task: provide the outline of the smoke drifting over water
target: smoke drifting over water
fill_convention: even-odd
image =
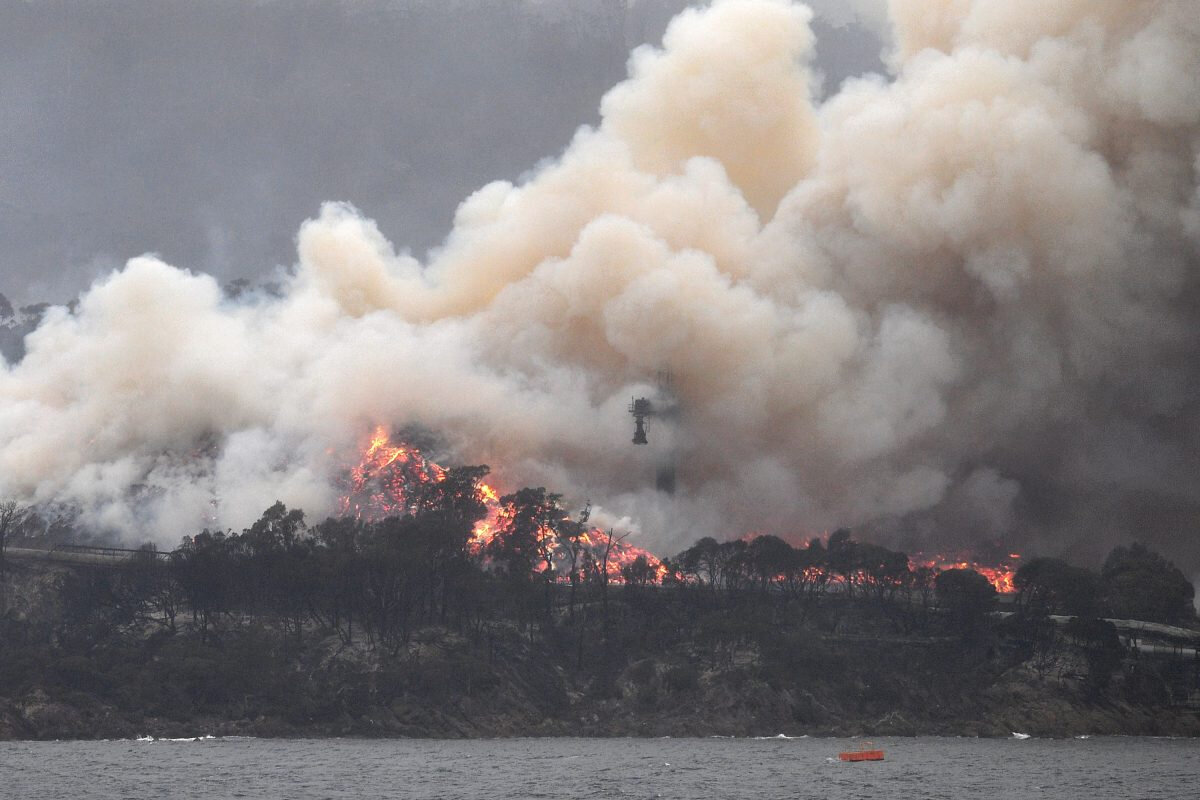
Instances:
[[[891,0],[895,77],[852,80],[818,106],[812,98],[810,11],[785,0],[721,0],[675,19],[660,48],[635,51],[628,79],[604,97],[600,127],[581,129],[567,151],[518,184],[492,183],[463,201],[446,242],[423,264],[396,249],[349,205],[330,204],[299,229],[298,262],[279,295],[226,299],[214,280],[143,256],[91,287],[74,312],[53,308],[28,340],[25,359],[0,371],[0,490],[31,501],[71,503],[89,523],[170,544],[205,525],[244,527],[276,498],[317,515],[334,510],[334,484],[345,458],[375,424],[418,425],[438,433],[453,461],[492,464],[503,489],[542,484],[598,506],[594,520],[638,530],[637,544],[668,553],[705,534],[736,535],[750,530],[805,535],[843,524],[905,545],[1002,537],[1051,552],[1099,553],[1122,537],[1137,536],[1184,560],[1200,557],[1193,539],[1200,520],[1197,269],[1200,259],[1200,21],[1191,2]],[[629,398],[651,392],[656,372],[670,369],[683,413],[675,423],[652,425],[647,449],[630,445]],[[678,457],[680,490],[673,498],[653,492],[654,465],[671,449]]]

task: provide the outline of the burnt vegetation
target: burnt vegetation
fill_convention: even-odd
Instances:
[[[486,512],[477,487],[487,468],[448,469],[445,481],[427,484],[407,514],[374,521],[335,517],[310,526],[301,512],[276,504],[242,533],[202,531],[167,555],[148,547],[110,564],[5,560],[0,628],[0,735],[42,737],[194,733],[198,725],[224,733],[426,735],[832,732],[922,733],[1200,732],[1194,708],[1200,668],[1194,644],[1163,657],[1147,656],[1122,620],[1142,620],[1184,636],[1195,623],[1191,583],[1171,563],[1141,545],[1115,548],[1098,573],[1054,559],[1033,559],[1016,572],[1016,593],[1000,598],[987,578],[969,569],[913,568],[906,555],[855,539],[845,530],[797,548],[773,535],[722,543],[707,537],[660,565],[641,556],[617,568],[605,548],[586,547],[587,512],[572,520],[555,494],[528,488],[502,498],[503,523],[484,547],[471,534]],[[5,534],[11,548],[22,517],[13,507]]]

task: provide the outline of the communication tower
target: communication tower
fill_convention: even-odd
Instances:
[[[679,408],[673,388],[673,379],[670,372],[660,371],[657,377],[658,388],[654,400],[646,397],[636,398],[632,400],[628,410],[635,420],[635,429],[632,441],[635,445],[649,445],[646,428],[647,420],[653,417],[663,421],[672,421],[678,416]],[[673,448],[666,450],[656,470],[656,488],[664,493],[673,494],[676,487],[676,460]]]
[[[645,427],[646,419],[654,413],[652,403],[648,398],[643,397],[632,400],[629,411],[633,416],[635,421],[635,430],[632,442],[637,445],[644,445],[648,444]]]

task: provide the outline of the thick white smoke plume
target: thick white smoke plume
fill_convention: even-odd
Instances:
[[[462,202],[451,234],[426,264],[399,253],[349,205],[331,204],[299,229],[297,265],[278,295],[225,299],[214,281],[144,256],[95,284],[74,310],[54,308],[27,341],[27,356],[0,371],[0,490],[30,501],[71,503],[91,524],[170,544],[206,525],[244,527],[276,498],[316,516],[332,511],[343,458],[374,424],[418,424],[440,435],[452,461],[491,464],[503,489],[545,484],[640,532],[638,544],[669,553],[705,534],[728,536],[753,530],[802,535],[845,524],[908,546],[1002,536],[1048,550],[1099,551],[1121,536],[1140,536],[1186,559],[1183,537],[1200,523],[1199,292],[1200,237],[1200,14],[1189,0],[891,0],[894,76],[852,80],[818,108],[810,97],[810,11],[787,0],[721,0],[675,19],[660,48],[635,51],[628,79],[604,97],[600,127],[581,129],[568,150],[519,185],[492,183]],[[631,445],[630,397],[648,395],[660,370],[671,371],[682,414],[672,422],[650,420],[650,447]],[[674,451],[681,490],[672,498],[653,491],[655,465]]]

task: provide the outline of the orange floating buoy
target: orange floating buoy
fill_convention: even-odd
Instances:
[[[870,742],[866,742],[863,747],[855,751],[848,751],[839,753],[839,760],[847,762],[874,761],[880,761],[884,760],[884,751],[880,749],[866,749],[873,744]]]

